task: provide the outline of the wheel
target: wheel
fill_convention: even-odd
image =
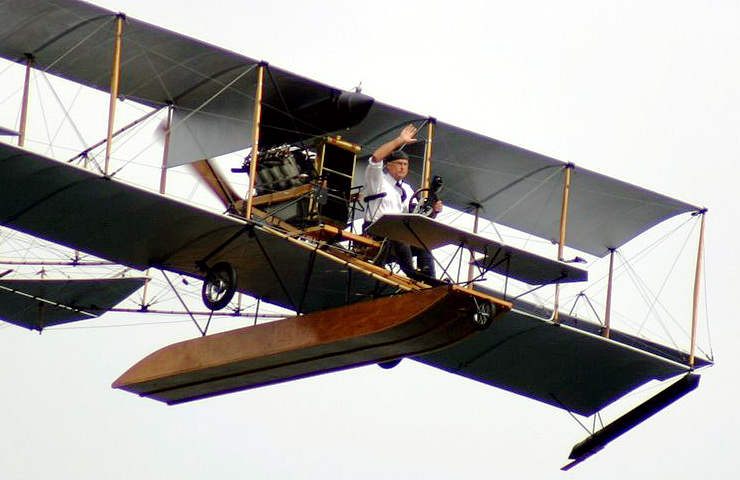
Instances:
[[[230,263],[226,262],[219,262],[209,269],[203,281],[202,298],[205,306],[211,310],[219,310],[225,307],[231,300],[236,290],[237,282],[236,271]]]
[[[392,360],[383,362],[379,362],[378,365],[379,366],[384,369],[390,369],[394,367],[400,363],[402,359],[402,358]]]
[[[475,299],[476,309],[471,318],[471,322],[474,328],[478,330],[484,330],[489,327],[493,320],[495,313],[495,309],[493,305],[490,301],[484,301]]]

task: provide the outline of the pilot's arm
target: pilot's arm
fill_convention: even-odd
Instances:
[[[375,163],[381,162],[392,152],[405,144],[418,142],[414,135],[417,133],[418,129],[411,124],[404,127],[397,137],[382,145],[376,149],[372,156],[371,161]]]

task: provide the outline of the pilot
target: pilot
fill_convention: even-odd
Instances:
[[[409,159],[406,153],[397,149],[406,144],[415,143],[417,130],[413,125],[406,125],[396,138],[378,147],[371,157],[366,171],[365,196],[366,208],[363,230],[386,213],[408,213],[414,210],[414,206],[409,203],[415,191],[404,180],[409,172]],[[389,240],[389,253],[396,261],[404,273],[410,278],[422,281],[435,277],[434,260],[430,252],[401,242]],[[438,214],[443,208],[442,202],[438,200],[433,206],[433,211]],[[412,259],[415,255],[419,270],[414,269]]]

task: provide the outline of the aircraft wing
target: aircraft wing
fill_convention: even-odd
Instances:
[[[0,279],[0,319],[33,330],[41,330],[45,327],[98,317],[140,288],[148,280],[145,278],[106,278],[96,279]]]
[[[174,111],[170,143],[170,167],[243,149],[251,139],[253,106],[257,85],[257,66],[259,61],[126,16],[123,26],[119,96],[153,107],[172,104]],[[24,63],[30,54],[35,68],[104,91],[110,91],[112,61],[115,42],[117,13],[82,1],[40,0],[6,0],[0,3],[0,56]],[[344,91],[269,65],[263,93],[260,146],[298,142],[327,132],[352,126],[365,115],[373,99],[358,93]]]
[[[469,212],[478,205],[481,217],[548,240],[557,240],[559,236],[564,169],[569,163],[440,121],[435,119],[432,140],[432,174],[442,176],[444,184],[438,195],[447,205]],[[697,211],[701,208],[604,175],[575,164],[571,181],[566,245],[589,254],[602,257],[661,222],[681,213]],[[363,155],[369,155],[379,146],[395,137],[404,125],[412,123],[418,127],[429,121],[427,117],[376,101],[362,122],[342,133],[343,138],[363,146]],[[411,158],[409,179],[412,185],[421,186],[424,144],[427,139],[426,126],[416,134],[420,142],[403,147]]]
[[[376,283],[371,276],[354,273],[349,266],[325,255],[312,245],[229,216],[212,213],[165,196],[147,191],[72,165],[47,158],[11,145],[0,143],[0,224],[62,245],[141,270],[154,267],[202,278],[204,274],[195,263],[204,259],[209,266],[224,260],[235,266],[239,279],[238,290],[288,308],[305,312],[320,310],[371,297]]]
[[[119,95],[153,107],[172,104],[174,111],[170,142],[169,165],[178,165],[246,148],[252,127],[252,109],[257,85],[256,60],[131,18],[125,18]],[[445,185],[439,196],[449,205],[463,210],[479,205],[485,218],[549,240],[559,237],[560,203],[565,162],[436,120],[432,143],[433,173],[444,177]],[[35,67],[104,91],[109,89],[117,13],[83,2],[56,0],[6,0],[0,4],[0,17],[7,20],[0,25],[0,56],[23,63],[30,53]],[[333,132],[362,147],[367,156],[378,146],[394,137],[403,125],[413,122],[420,127],[429,117],[384,104],[364,95],[335,88],[269,65],[265,79],[260,147],[284,143],[298,144],[314,136]],[[700,208],[576,166],[572,180],[566,245],[602,257],[668,217]],[[412,158],[421,158],[425,141],[405,147]],[[420,186],[421,161],[413,161],[411,181]],[[417,137],[424,140],[427,134],[423,128]]]
[[[482,254],[486,257],[478,262],[480,268],[496,272],[532,285],[539,284],[587,281],[588,272],[563,262],[548,259],[530,252],[500,243],[479,235],[473,234],[418,214],[386,214],[371,225],[367,230],[374,234],[424,249],[430,250],[448,245],[459,246]]]
[[[686,353],[613,330],[609,339],[600,336],[602,326],[562,314],[560,325],[546,320],[549,312],[538,311],[532,304],[518,300],[515,308],[505,313],[487,329],[450,347],[413,358],[420,362],[585,416],[592,415],[636,388],[653,380],[661,381],[693,371]],[[712,363],[697,357],[694,368],[701,368]],[[483,292],[494,295],[499,293],[480,288]]]

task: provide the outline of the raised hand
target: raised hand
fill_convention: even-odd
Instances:
[[[413,143],[419,141],[414,137],[418,130],[412,123],[403,128],[398,137],[404,144]]]

